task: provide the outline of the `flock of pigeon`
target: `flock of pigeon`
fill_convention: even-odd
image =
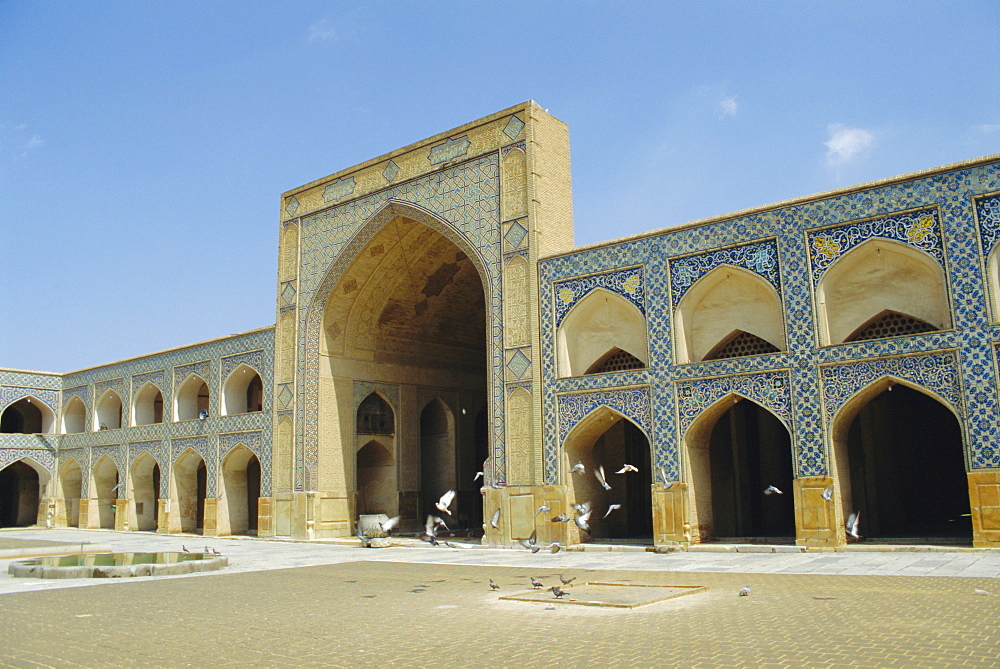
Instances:
[[[557,586],[547,588],[556,598],[560,599],[570,593]],[[577,577],[566,578],[562,574],[557,574],[563,587],[568,587]],[[538,590],[546,587],[541,581],[533,577],[529,577],[532,588]],[[500,586],[491,578],[489,582],[491,590],[496,591],[500,590]]]

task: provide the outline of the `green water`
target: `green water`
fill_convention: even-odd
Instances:
[[[86,566],[116,566],[146,564],[171,564],[189,561],[195,561],[207,559],[206,554],[202,553],[165,552],[161,553],[137,553],[128,552],[124,553],[85,554],[42,557],[24,561],[24,563],[33,566],[54,566],[63,567]]]

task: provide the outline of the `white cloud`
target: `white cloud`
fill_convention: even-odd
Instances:
[[[872,132],[859,128],[849,128],[841,124],[832,124],[827,127],[831,137],[824,143],[827,148],[826,160],[828,165],[835,166],[844,165],[874,146],[875,136]]]
[[[31,150],[35,148],[42,146],[45,142],[38,136],[34,134],[28,142],[26,146],[26,150]]]
[[[981,132],[986,134],[990,134],[996,132],[1000,132],[1000,124],[983,124],[974,127]]]
[[[336,29],[325,18],[310,26],[308,30],[308,42],[323,41],[336,38]]]
[[[736,96],[728,96],[719,102],[720,118],[724,118],[728,116],[736,116],[738,109],[738,104]]]

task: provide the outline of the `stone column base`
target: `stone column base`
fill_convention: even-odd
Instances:
[[[272,521],[271,498],[261,497],[258,501],[257,526],[257,537],[271,537],[275,536]]]
[[[208,497],[204,500],[203,535],[208,536],[216,536],[218,527],[217,515],[218,507],[218,499],[214,497]]]
[[[130,529],[128,519],[128,509],[129,503],[127,499],[115,499],[115,510],[114,529],[117,531],[127,531]]]
[[[1000,470],[990,472],[968,472],[970,502],[973,531],[973,546],[979,548],[1000,548]]]

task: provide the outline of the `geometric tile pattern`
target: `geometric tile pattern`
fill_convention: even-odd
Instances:
[[[42,402],[54,413],[58,413],[59,409],[58,399],[59,395],[58,391],[40,388],[17,386],[0,386],[0,413],[8,406],[26,397],[30,397]]]
[[[979,198],[976,202],[976,211],[979,224],[984,259],[991,254],[1000,236],[1000,195],[993,195],[988,197]]]
[[[437,171],[305,216],[301,220],[299,277],[298,376],[295,429],[296,490],[315,489],[318,457],[318,375],[320,335],[325,304],[340,278],[367,243],[398,212],[437,231],[457,245],[474,264],[482,280],[487,298],[488,358],[493,455],[493,481],[506,481],[505,467],[503,413],[502,288],[500,279],[501,235],[499,220],[499,157],[495,151],[459,163],[448,165]],[[465,137],[431,148],[433,155],[442,158],[445,145],[464,153],[469,145]]]
[[[637,306],[641,312],[645,313],[643,286],[643,268],[635,266],[554,283],[553,287],[557,298],[555,315],[557,328],[571,308],[596,288],[604,288],[627,299]]]
[[[672,304],[676,308],[688,289],[701,278],[720,265],[729,265],[750,270],[761,276],[771,284],[780,295],[781,289],[777,258],[777,242],[773,239],[727,248],[670,260],[669,264],[672,293]]]
[[[508,136],[512,140],[517,139],[521,132],[525,126],[525,123],[518,116],[513,115],[503,129],[504,134]]]

